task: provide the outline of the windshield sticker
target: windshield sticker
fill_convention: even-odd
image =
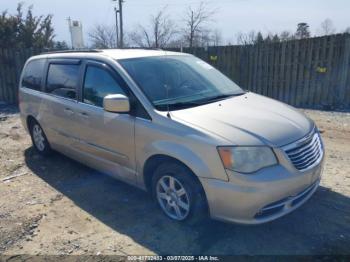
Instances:
[[[196,61],[196,63],[202,67],[207,70],[213,69],[213,67],[209,64],[202,61]]]

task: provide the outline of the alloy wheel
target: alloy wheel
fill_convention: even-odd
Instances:
[[[170,217],[176,220],[184,220],[188,215],[190,211],[190,204],[189,195],[185,188],[179,180],[169,175],[167,175],[160,178],[157,183],[156,189],[156,193],[157,199],[161,207],[166,214]]]
[[[33,136],[33,140],[35,145],[39,151],[44,151],[45,149],[45,138],[43,132],[43,131],[39,125],[38,124],[34,124],[32,131]]]

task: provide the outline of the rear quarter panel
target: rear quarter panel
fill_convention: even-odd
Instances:
[[[20,115],[21,120],[24,127],[28,132],[27,120],[28,116],[32,116],[37,119],[41,118],[40,117],[40,108],[42,104],[42,92],[24,87],[22,85],[22,80],[27,67],[30,62],[34,60],[39,59],[45,60],[44,63],[46,63],[47,59],[45,55],[41,55],[39,56],[35,56],[28,59],[25,64],[21,73],[18,90],[18,96]],[[41,87],[41,91],[43,88],[45,77],[46,65],[42,72]]]

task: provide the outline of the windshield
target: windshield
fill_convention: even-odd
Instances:
[[[193,56],[185,55],[179,55],[177,56],[170,56],[148,57],[119,60],[120,63],[139,86],[155,107],[160,111],[181,109],[196,106],[221,100],[229,97],[244,94],[243,90],[227,77],[210,65],[203,61]]]

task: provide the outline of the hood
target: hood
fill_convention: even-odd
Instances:
[[[233,145],[266,145],[278,147],[291,143],[307,135],[312,129],[314,125],[312,121],[292,107],[285,104],[269,98],[249,92],[249,93],[221,101],[200,106],[171,112],[171,115],[173,119],[201,129],[219,136],[225,139]]]

